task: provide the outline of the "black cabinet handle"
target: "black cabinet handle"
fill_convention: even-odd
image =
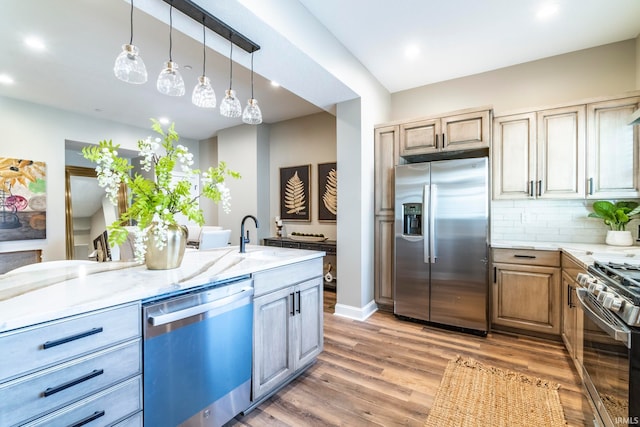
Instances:
[[[493,271],[493,283],[497,283],[497,267],[494,266]]]
[[[438,134],[436,134],[435,137],[435,149],[438,149]]]
[[[442,135],[442,149],[444,149],[446,145],[446,141],[445,134],[444,132]]]
[[[88,380],[103,374],[105,370],[100,369],[98,370],[94,370],[91,372],[78,378],[59,385],[54,387],[47,388],[43,393],[43,397],[47,397],[79,384],[84,382]]]
[[[74,423],[69,425],[69,427],[80,427],[89,423],[105,415],[105,411],[103,410],[101,411],[97,411],[95,412],[91,415],[85,418]]]
[[[540,197],[542,196],[542,180],[538,180],[537,185],[538,189],[537,190],[537,196]]]
[[[295,315],[295,295],[293,292],[288,295],[291,297],[291,309],[290,313],[292,317],[293,316]]]
[[[529,183],[529,195],[530,197],[534,197],[534,182],[532,179]]]
[[[300,313],[301,311],[301,292],[299,291],[297,291],[298,302],[297,313]]]
[[[513,256],[516,258],[533,259],[537,258],[536,257],[535,255],[530,255],[514,254]]]
[[[49,341],[45,342],[42,346],[43,349],[47,349],[79,339],[99,333],[103,332],[103,327],[98,327],[84,332],[63,338],[57,340]]]
[[[594,189],[594,182],[592,176],[588,181],[588,193],[589,195],[593,195]]]

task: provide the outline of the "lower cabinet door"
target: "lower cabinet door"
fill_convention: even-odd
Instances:
[[[323,348],[323,324],[322,320],[323,300],[323,283],[322,278],[317,278],[297,285],[295,291],[295,302],[296,302],[294,319],[295,323],[293,343],[294,348],[295,370],[309,363],[316,358]]]
[[[492,326],[503,326],[516,329],[560,336],[561,301],[559,293],[560,289],[560,269],[552,267],[520,265],[514,264],[494,264],[495,275],[493,286]]]
[[[254,299],[254,351],[253,374],[253,395],[252,400],[254,401],[276,388],[294,372],[294,366],[290,344],[290,338],[293,326],[294,298],[294,287],[292,286],[266,294]]]
[[[142,385],[141,376],[137,376],[92,396],[25,425],[25,427],[45,426],[49,427],[86,426],[90,427],[110,425],[124,420],[130,416],[142,410]]]

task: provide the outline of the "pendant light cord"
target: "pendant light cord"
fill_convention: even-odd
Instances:
[[[232,71],[233,65],[232,57],[233,47],[233,43],[231,40],[232,33],[229,38],[230,42],[230,57],[229,55],[230,63],[230,83],[229,88],[231,91],[232,87]]]
[[[254,77],[253,64],[254,52],[252,52],[251,55],[251,99],[254,99]]]
[[[170,44],[169,55],[169,61],[172,62],[172,15],[173,5],[171,2],[170,9],[170,35],[169,40]]]
[[[206,54],[206,44],[205,17],[203,14],[203,69],[202,76],[205,76],[205,72]]]
[[[131,0],[130,20],[130,45],[133,45],[133,13],[134,9],[133,0]]]

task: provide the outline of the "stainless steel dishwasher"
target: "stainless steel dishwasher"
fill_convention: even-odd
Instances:
[[[168,426],[211,427],[223,425],[250,405],[252,358],[253,288],[251,278],[222,284],[195,292],[143,303],[144,341],[143,349],[144,371],[144,425],[156,427]]]

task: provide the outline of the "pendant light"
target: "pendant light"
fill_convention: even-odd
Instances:
[[[203,108],[216,108],[216,98],[214,90],[211,85],[209,78],[205,76],[206,53],[206,35],[205,18],[203,15],[203,68],[202,75],[198,78],[198,82],[194,88],[192,95],[192,103],[197,106]]]
[[[133,11],[134,9],[133,0],[131,0],[130,21],[130,39],[129,44],[122,45],[122,51],[115,60],[114,68],[113,70],[116,77],[125,82],[135,84],[142,84],[147,82],[147,71],[143,61],[139,54],[138,48],[133,45]]]
[[[169,49],[169,61],[165,63],[165,68],[161,71],[157,80],[157,87],[158,91],[166,95],[173,96],[183,96],[185,93],[185,87],[183,79],[178,70],[178,64],[172,61],[172,17],[173,3],[170,6],[170,26]]]
[[[258,101],[254,97],[254,81],[253,58],[254,54],[252,51],[251,56],[251,97],[248,101],[242,115],[242,121],[247,124],[256,125],[262,123],[262,116],[261,111],[258,105]]]
[[[240,102],[236,96],[235,92],[232,88],[232,63],[233,65],[232,57],[233,49],[232,34],[229,38],[231,46],[229,60],[230,58],[230,82],[229,89],[225,91],[225,96],[221,103],[220,108],[220,114],[226,117],[232,118],[236,118],[241,116],[242,112],[242,108]]]

